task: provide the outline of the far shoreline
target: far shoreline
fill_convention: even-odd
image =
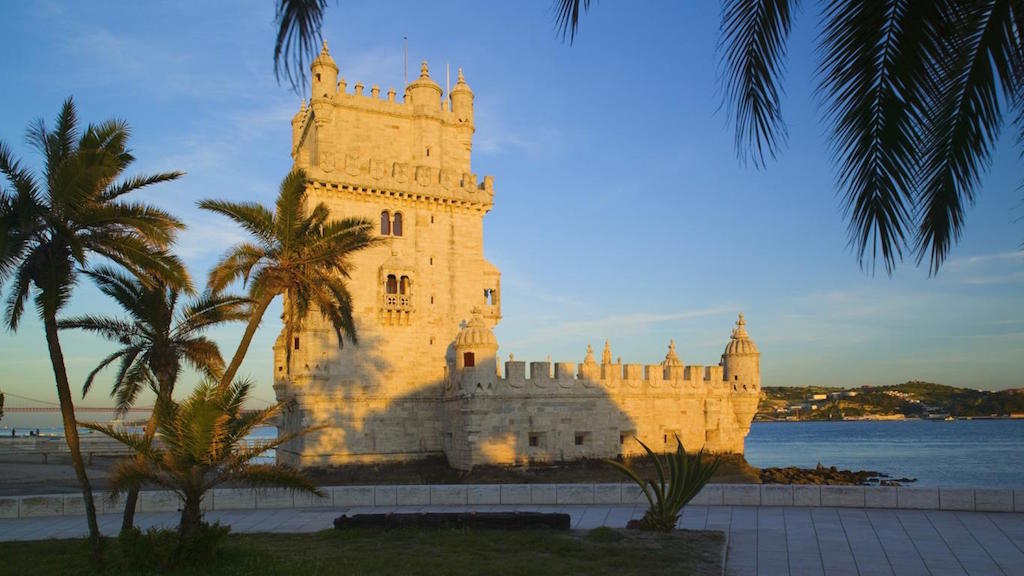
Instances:
[[[914,422],[918,421],[937,422],[986,420],[1019,420],[1024,421],[1024,415],[988,416],[972,416],[941,418],[929,418],[907,417],[900,415],[890,415],[886,416],[871,416],[836,419],[800,419],[782,418],[778,419],[766,418],[754,418],[751,423],[811,423],[834,422]]]

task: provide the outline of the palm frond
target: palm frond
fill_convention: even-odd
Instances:
[[[105,232],[92,235],[88,239],[89,249],[113,261],[129,270],[143,282],[159,283],[191,293],[193,290],[190,277],[179,257],[165,250],[157,249],[134,234]]]
[[[178,492],[178,486],[154,464],[160,462],[159,458],[148,459],[134,457],[120,460],[116,463],[110,475],[110,481],[112,494],[125,493],[147,483],[153,484]]]
[[[217,343],[205,337],[197,337],[180,343],[181,356],[190,365],[209,379],[218,381],[223,372],[225,365]]]
[[[10,331],[16,331],[19,326],[24,310],[26,300],[30,294],[33,268],[35,268],[37,256],[34,250],[15,270],[12,284],[8,297],[5,313],[5,318],[7,326]]]
[[[320,496],[324,495],[301,471],[282,465],[254,464],[245,466],[220,478],[218,484],[225,482],[241,482],[254,487],[281,487],[292,490],[311,493]]]
[[[128,353],[129,353],[130,349],[119,349],[106,357],[88,374],[83,384],[82,393],[82,397],[84,398],[90,390],[96,375],[112,363]]]
[[[135,324],[114,318],[95,316],[88,315],[62,319],[58,321],[58,329],[78,329],[96,334],[108,340],[119,342],[124,345],[130,344],[140,336],[138,328]]]
[[[726,106],[730,109],[735,122],[735,144],[737,155],[759,167],[763,167],[767,158],[774,159],[779,148],[785,143],[787,132],[781,111],[779,84],[781,80],[787,40],[792,26],[792,14],[799,0],[727,0],[723,8],[721,26],[721,43],[724,48],[725,87],[724,92]]]
[[[178,338],[187,338],[199,333],[208,328],[222,323],[246,320],[251,312],[249,308],[251,301],[247,298],[237,296],[220,294],[207,291],[183,307],[177,318],[174,336]]]
[[[274,67],[275,77],[280,84],[282,76],[289,82],[296,93],[301,93],[305,82],[308,65],[316,55],[321,39],[320,29],[327,4],[326,0],[278,0],[275,21],[278,26],[274,52]]]
[[[260,204],[252,202],[234,202],[208,199],[201,201],[197,204],[199,208],[217,213],[227,217],[263,242],[274,243],[276,239],[274,225],[275,215]]]
[[[148,386],[152,391],[158,392],[157,380],[150,368],[148,362],[142,361],[136,361],[127,366],[127,370],[123,370],[121,379],[116,381],[114,393],[117,414],[123,414],[133,405],[139,393]]]
[[[293,241],[297,239],[297,232],[301,227],[301,223],[305,214],[306,185],[307,179],[304,170],[296,169],[288,174],[282,182],[276,202],[276,210],[274,215],[275,235],[276,239],[281,245],[281,249],[286,254],[298,246],[292,246]]]
[[[833,152],[839,167],[838,180],[843,196],[844,212],[848,220],[850,242],[861,265],[869,264],[872,270],[880,259],[889,275],[902,257],[912,219],[916,145],[919,138],[918,124],[927,87],[926,70],[929,56],[920,41],[931,23],[933,3],[886,1],[884,9],[865,3],[831,0],[825,11],[826,22],[820,38],[822,55],[820,92],[826,103],[827,116],[834,125],[832,138]]]
[[[140,175],[131,177],[123,181],[110,186],[102,193],[101,198],[104,200],[113,200],[125,194],[136,191],[142,188],[156,184],[176,180],[186,174],[180,171],[174,171],[149,175]]]
[[[247,243],[240,243],[229,250],[214,266],[209,273],[208,288],[215,292],[220,292],[240,278],[247,284],[254,270],[268,254],[266,250],[256,245]]]
[[[136,277],[127,275],[123,271],[106,266],[98,266],[83,271],[94,283],[100,291],[112,298],[135,319],[144,318],[144,310],[141,304],[145,287]]]
[[[136,234],[158,249],[166,249],[173,241],[177,231],[184,229],[184,224],[166,211],[144,203],[136,203],[109,201],[81,212],[79,220],[81,226],[100,228],[108,227],[123,233]]]
[[[556,29],[560,34],[564,42],[568,35],[569,45],[573,44],[578,30],[581,13],[586,14],[590,8],[590,0],[555,0],[555,21]]]
[[[928,258],[930,275],[936,274],[962,232],[965,206],[973,204],[975,188],[980,185],[980,172],[990,165],[991,152],[998,138],[1003,118],[999,95],[1000,83],[1007,99],[1012,102],[1018,90],[1024,46],[1018,38],[1013,6],[1024,12],[1024,5],[1006,0],[996,0],[991,2],[951,3],[942,13],[946,26],[930,71],[935,80],[934,103],[929,109],[922,156],[922,184],[919,191],[915,247],[917,264]]]
[[[129,448],[134,452],[145,457],[153,455],[153,448],[151,440],[146,438],[144,434],[137,433],[127,429],[112,425],[93,422],[78,421],[77,425],[100,433],[120,443]]]

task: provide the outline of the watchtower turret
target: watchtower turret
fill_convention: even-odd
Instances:
[[[462,383],[464,387],[471,386],[477,382],[492,382],[497,372],[497,366],[496,353],[499,345],[493,333],[484,320],[479,306],[472,309],[472,317],[462,330],[458,334],[455,340],[455,365],[456,381]]]
[[[759,351],[756,345],[750,338],[745,328],[746,323],[744,316],[741,312],[735,327],[732,332],[730,341],[726,347],[722,359],[725,380],[731,383],[737,382],[756,389],[760,389]]]
[[[321,52],[313,61],[311,65],[312,83],[312,89],[311,98],[315,99],[333,96],[337,90],[337,80],[339,69],[335,62],[329,53],[326,41],[324,41]]]
[[[440,111],[440,100],[442,92],[441,88],[430,76],[427,61],[424,60],[421,64],[421,69],[420,76],[406,87],[406,95],[409,102],[411,102],[415,109],[427,111]]]
[[[451,109],[459,123],[473,124],[473,93],[466,82],[461,68],[459,67],[456,84],[449,95],[451,102]]]

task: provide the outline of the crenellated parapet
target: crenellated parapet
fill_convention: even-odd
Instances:
[[[624,363],[613,358],[610,343],[606,341],[599,363],[590,345],[582,362],[520,361],[511,356],[498,371],[497,340],[475,312],[456,339],[444,389],[452,448],[446,449],[451,465],[464,469],[483,463],[603,457],[637,453],[641,447],[630,439],[637,438],[655,449],[672,450],[677,436],[688,450],[740,453],[760,396],[759,375],[751,361],[759,354],[746,333],[742,315],[719,365],[685,364],[678,356],[673,340],[663,361],[657,364]]]
[[[333,89],[326,87],[314,91],[308,111],[312,113],[314,104],[330,103],[334,106],[399,117],[429,116],[444,124],[464,129],[473,130],[473,94],[465,80],[462,70],[458,69],[458,82],[445,99],[442,89],[430,78],[426,60],[421,65],[421,77],[407,86],[401,100],[397,99],[397,92],[393,87],[384,92],[374,83],[367,92],[365,84],[359,81],[351,85],[343,76]],[[307,112],[301,117],[299,127],[304,129],[311,118]]]
[[[384,91],[376,84],[367,89],[361,81],[350,86],[343,76],[338,80],[338,66],[331,57],[325,43],[320,55],[311,63],[312,95],[308,104],[304,101],[292,121],[292,156],[297,166],[304,168],[313,180],[344,187],[347,194],[382,193],[405,198],[426,198],[474,207],[485,212],[493,206],[494,185],[492,176],[479,177],[470,168],[473,127],[473,95],[460,68],[455,86],[447,95],[431,77],[426,62],[422,63],[420,76],[406,86],[400,101],[394,88]]]
[[[488,373],[466,372],[463,365],[457,363],[451,367],[449,388],[453,393],[518,394],[591,394],[597,391],[604,393],[677,393],[694,394],[717,393],[760,394],[759,374],[748,373],[741,379],[739,372],[727,378],[728,350],[723,362],[717,365],[685,365],[678,358],[674,341],[670,341],[665,360],[657,364],[640,364],[611,361],[610,343],[606,341],[602,362],[598,363],[593,357],[593,348],[589,345],[583,362],[520,361],[511,357],[503,363],[504,371],[498,371],[493,368],[497,363],[493,355],[497,345],[492,335],[486,338],[479,336],[483,323],[475,317],[468,322],[464,333],[474,335],[470,338],[459,333],[460,349],[465,353],[474,354],[472,345],[464,342],[480,340],[488,342],[486,351],[475,352],[486,358]],[[475,380],[488,380],[488,385],[476,386]],[[745,322],[741,314],[738,326]]]

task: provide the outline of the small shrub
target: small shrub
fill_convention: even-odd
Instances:
[[[217,548],[230,531],[230,526],[202,523],[190,535],[182,536],[177,530],[152,528],[144,532],[134,527],[121,533],[118,539],[124,569],[135,571],[155,571],[162,572],[179,566],[207,563],[215,559]]]
[[[704,486],[715,472],[720,464],[720,460],[717,456],[709,463],[703,462],[703,449],[694,455],[688,455],[683,448],[681,441],[676,435],[677,448],[674,453],[665,454],[663,458],[654,453],[646,444],[637,439],[655,465],[658,481],[642,479],[629,465],[606,459],[607,463],[620,471],[638,484],[649,503],[649,507],[644,516],[636,525],[639,529],[667,532],[675,529],[681,510]]]

